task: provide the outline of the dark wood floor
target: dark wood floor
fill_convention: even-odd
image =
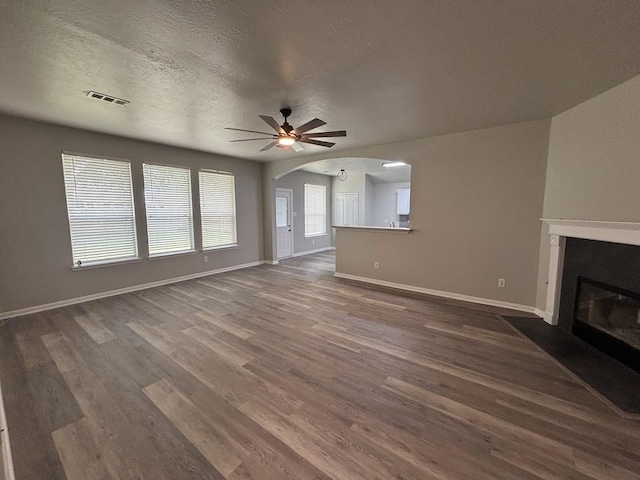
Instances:
[[[640,422],[621,417],[528,340],[521,337],[492,309],[424,297],[413,297],[363,287],[332,278],[333,255],[320,254],[282,262],[82,304],[13,320],[0,329],[0,372],[18,480],[195,479],[332,479],[336,480],[413,479],[640,479]]]

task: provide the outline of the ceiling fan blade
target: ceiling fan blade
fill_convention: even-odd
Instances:
[[[293,144],[292,143],[291,147],[295,152],[299,152],[304,151],[304,147],[297,142]]]
[[[224,128],[227,130],[239,131],[244,132],[253,133],[271,136],[274,134],[270,133],[257,131],[241,129],[226,127]]]
[[[344,130],[340,131],[319,132],[302,135],[304,136],[303,137],[311,138],[328,137],[343,137],[347,136],[347,132]]]
[[[260,115],[258,116],[266,123],[270,126],[278,133],[285,133],[278,124],[276,120],[272,117],[268,116]]]
[[[305,132],[319,127],[327,124],[323,121],[317,118],[314,118],[314,119],[298,127],[293,130],[293,133],[300,135]]]
[[[267,138],[252,138],[250,139],[244,139],[230,140],[230,142],[243,142],[250,141],[263,140],[267,140]]]
[[[279,143],[277,141],[273,141],[258,151],[265,151],[270,149]]]
[[[335,145],[335,143],[316,140],[311,139],[307,138],[302,138],[304,139],[299,140],[299,142],[322,146],[325,147],[331,147]]]

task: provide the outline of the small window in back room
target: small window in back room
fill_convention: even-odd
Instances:
[[[143,164],[144,188],[147,224],[149,252],[150,257],[191,252],[194,251],[193,216],[192,209],[191,178],[191,171],[187,168],[150,164]]]
[[[231,173],[202,170],[199,173],[199,182],[203,249],[209,249],[235,246],[237,242],[235,184],[235,178]]]
[[[304,186],[304,205],[305,237],[325,235],[327,231],[326,228],[327,208],[326,199],[326,186],[306,184]]]
[[[77,155],[63,154],[62,159],[73,260],[73,265],[78,267],[109,263],[133,259],[138,257],[130,161],[125,161],[86,157]]]

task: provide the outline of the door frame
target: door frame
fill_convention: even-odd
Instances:
[[[294,243],[293,206],[293,196],[294,194],[293,189],[283,188],[277,187],[275,196],[278,197],[278,193],[281,192],[289,194],[290,202],[288,210],[288,222],[290,226],[289,236],[290,234],[291,256],[278,257],[277,253],[278,251],[278,245],[277,224],[276,227],[276,260],[288,258],[292,258],[294,254]],[[276,203],[274,200],[274,204]]]

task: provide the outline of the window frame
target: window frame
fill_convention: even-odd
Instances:
[[[327,200],[327,186],[309,183],[304,183],[303,193],[304,197],[303,196],[304,226],[304,238],[311,238],[315,237],[326,236],[328,231],[327,224],[328,213]],[[323,227],[323,231],[318,233],[308,233],[307,230],[307,186],[322,188],[324,193],[324,200],[323,204],[324,210],[323,214],[324,218]],[[313,215],[320,215],[315,213],[310,214]]]
[[[140,254],[137,223],[136,218],[136,198],[133,180],[133,162],[129,159],[67,151],[61,151],[63,184],[67,217],[69,237],[69,241],[71,246],[71,256],[72,260],[71,265],[71,270],[82,270],[106,266],[136,262],[142,260]],[[133,228],[133,240],[134,254],[131,256],[119,257],[83,262],[79,266],[74,260],[75,257],[74,252],[72,228],[72,216],[69,207],[69,201],[66,177],[64,174],[65,168],[65,157],[77,157],[89,160],[99,160],[126,163],[129,171],[129,187],[131,198],[131,217]]]
[[[200,226],[201,244],[202,252],[207,252],[217,250],[231,249],[238,248],[237,209],[236,177],[234,173],[220,170],[202,168],[197,170],[198,184],[198,198],[199,206]],[[201,178],[200,174],[203,172],[229,176],[233,178],[233,207],[234,231],[235,243],[209,247],[204,246],[204,228],[203,221],[205,217],[202,207],[202,197]]]
[[[192,168],[189,166],[151,162],[142,162],[142,169],[143,190],[142,195],[144,199],[145,219],[145,223],[147,242],[147,259],[150,260],[160,259],[165,257],[169,257],[192,254],[197,252],[195,230],[195,218],[193,204],[193,189]],[[191,248],[186,250],[165,252],[152,254],[151,249],[149,229],[149,214],[147,194],[147,182],[145,176],[145,166],[154,167],[159,167],[172,168],[186,170],[188,173],[189,197],[189,205],[191,217],[191,225],[190,232]]]

